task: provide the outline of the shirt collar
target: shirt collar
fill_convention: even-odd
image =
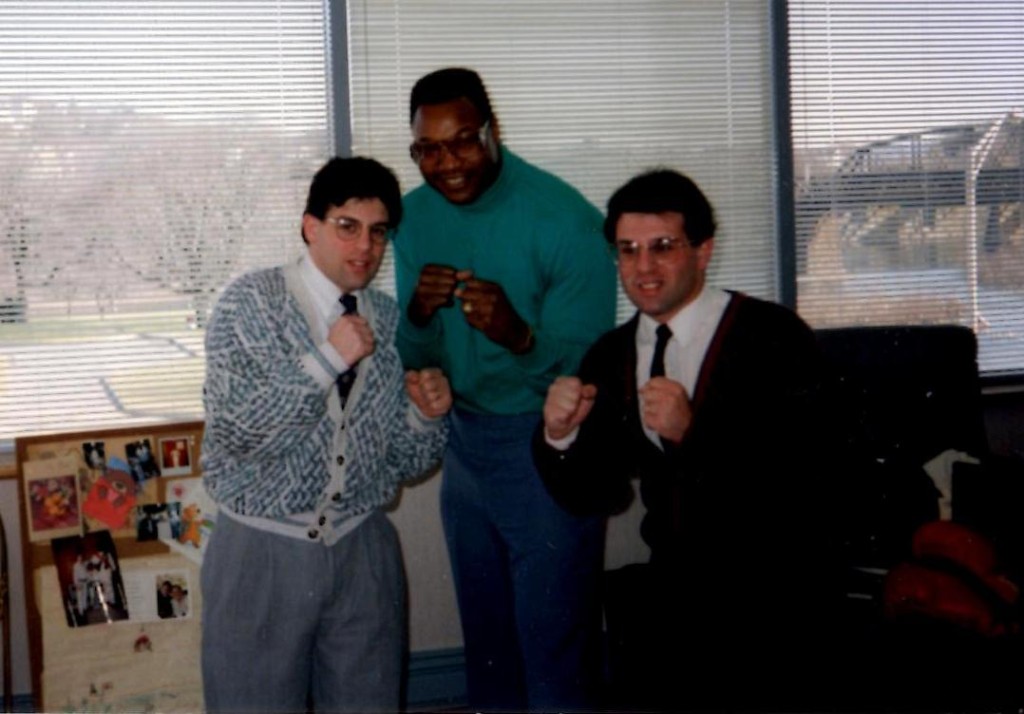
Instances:
[[[342,294],[340,290],[315,264],[307,253],[300,262],[299,269],[301,278],[309,291],[316,309],[328,324],[332,323],[339,315],[339,300]],[[352,291],[359,299],[361,291]]]
[[[680,341],[682,335],[693,335],[712,307],[720,290],[704,285],[697,297],[682,308],[668,321],[673,337]],[[641,313],[639,317],[638,338],[640,344],[654,344],[656,340],[656,329],[661,323],[648,315]]]

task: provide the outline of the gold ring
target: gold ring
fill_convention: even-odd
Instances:
[[[462,308],[464,313],[468,314],[471,313],[473,308],[471,303],[467,302],[464,302]]]

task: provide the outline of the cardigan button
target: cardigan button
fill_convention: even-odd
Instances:
[[[332,495],[332,501],[336,502],[340,502],[342,499],[342,494],[341,492],[337,492]]]
[[[321,515],[318,521],[319,526],[324,526],[327,520],[325,515]]]
[[[341,466],[344,462],[344,456],[342,455],[338,455],[336,459],[336,463]]]
[[[319,531],[315,528],[311,528],[308,532],[308,537],[311,539],[316,539],[319,533]]]

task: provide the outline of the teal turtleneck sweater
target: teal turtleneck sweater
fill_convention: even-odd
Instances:
[[[615,325],[616,276],[611,250],[601,233],[602,214],[568,183],[530,164],[503,147],[499,178],[471,205],[454,205],[426,183],[404,196],[404,217],[394,242],[398,299],[403,312],[396,341],[406,367],[440,366],[451,381],[457,407],[479,413],[505,415],[540,412],[548,385],[559,374],[574,374],[581,358],[596,338]],[[409,323],[405,311],[422,267],[431,262],[472,270],[475,277],[500,283],[515,310],[534,329],[535,345],[527,354],[515,355],[469,326],[457,306],[441,309],[424,329]]]

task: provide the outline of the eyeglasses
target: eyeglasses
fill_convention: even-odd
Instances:
[[[489,120],[476,131],[466,131],[449,140],[433,142],[422,141],[412,143],[409,148],[411,158],[417,163],[434,163],[441,159],[443,150],[447,150],[449,154],[460,159],[469,159],[474,157],[481,148],[485,146],[489,129]]]
[[[620,260],[636,260],[645,246],[652,259],[661,262],[669,259],[685,245],[684,241],[678,238],[660,237],[646,244],[641,244],[636,241],[616,241],[615,248]]]
[[[363,225],[361,221],[346,217],[326,217],[322,220],[335,226],[337,236],[341,241],[348,242],[357,240],[362,233]],[[378,246],[386,244],[392,233],[391,228],[385,224],[376,224],[369,225],[369,235],[372,243]]]

